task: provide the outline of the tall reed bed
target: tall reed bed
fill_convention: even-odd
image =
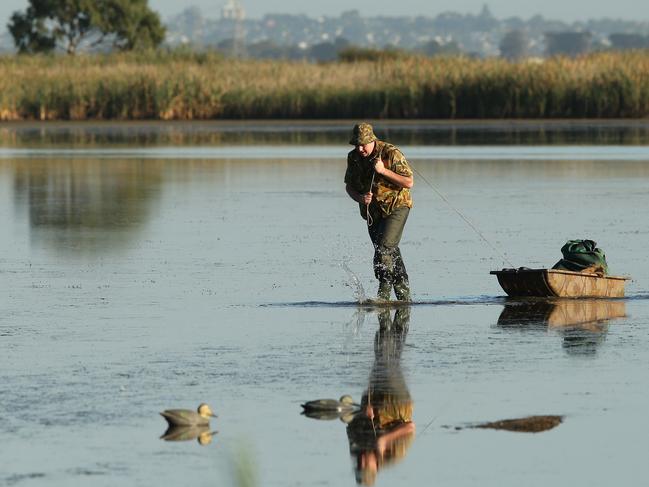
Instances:
[[[315,64],[296,62],[230,60],[211,54],[175,56],[115,54],[71,57],[49,56],[0,56],[0,120],[181,119],[400,118],[578,118],[583,117],[632,118],[649,116],[649,52],[597,54],[575,59],[555,58],[543,61],[512,63],[500,59],[478,60],[459,57],[447,58],[408,57],[368,61]]]

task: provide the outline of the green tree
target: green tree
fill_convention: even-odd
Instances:
[[[519,30],[512,30],[507,32],[501,41],[499,46],[501,57],[511,60],[517,60],[526,57],[528,54],[528,50],[529,40],[523,31]]]
[[[546,54],[549,56],[561,55],[572,56],[576,56],[587,53],[591,48],[592,33],[588,32],[566,31],[561,32],[545,32]]]
[[[639,34],[621,33],[614,33],[609,35],[609,39],[611,42],[611,47],[616,50],[633,49],[645,49],[649,48],[649,36],[644,36]]]
[[[444,55],[448,56],[461,54],[462,51],[457,42],[452,40],[448,42],[444,43],[437,40],[433,39],[419,46],[419,51],[428,56],[433,56]]]
[[[147,49],[156,47],[164,40],[165,30],[161,23],[159,15],[148,7],[148,0],[105,0],[97,3],[103,3],[102,13],[97,19],[97,24],[104,38],[113,38],[113,47],[122,50]]]
[[[82,46],[90,48],[110,46],[116,49],[125,50],[158,46],[164,38],[165,30],[160,21],[159,16],[148,7],[148,0],[29,0],[29,5],[24,12],[18,11],[13,14],[8,28],[14,39],[14,43],[20,52],[48,52],[58,48],[62,49],[69,54],[74,54]]]

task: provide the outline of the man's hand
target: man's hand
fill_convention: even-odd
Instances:
[[[414,182],[412,176],[403,176],[385,167],[384,163],[380,158],[374,159],[374,168],[375,172],[392,183],[400,187],[405,188],[412,188]]]
[[[374,160],[374,169],[377,174],[382,174],[385,170],[386,169],[384,164],[380,157]]]
[[[374,194],[370,191],[366,193],[360,193],[356,191],[348,184],[346,186],[346,191],[351,198],[355,201],[362,204],[369,205],[371,202]]]

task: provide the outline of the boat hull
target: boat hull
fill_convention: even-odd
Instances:
[[[499,271],[491,271],[491,274],[496,275],[499,283],[503,289],[509,296],[518,297],[528,296],[545,297],[602,297],[615,298],[624,297],[626,277],[614,276],[601,276],[597,274],[577,272],[557,269],[504,269]]]

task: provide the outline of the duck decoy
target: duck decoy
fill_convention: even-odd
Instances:
[[[185,409],[174,409],[166,410],[160,413],[167,421],[170,426],[191,426],[208,425],[211,417],[217,417],[206,403],[201,403],[196,411]]]
[[[356,412],[361,407],[354,402],[351,396],[347,395],[343,395],[339,400],[331,399],[320,399],[307,402],[301,405],[303,409],[303,414],[309,417],[317,419],[334,419],[338,418],[342,415]]]
[[[321,399],[309,401],[301,405],[305,411],[329,411],[342,412],[345,410],[353,409],[358,406],[353,401],[352,397],[348,395],[343,395],[339,400],[331,399]]]

